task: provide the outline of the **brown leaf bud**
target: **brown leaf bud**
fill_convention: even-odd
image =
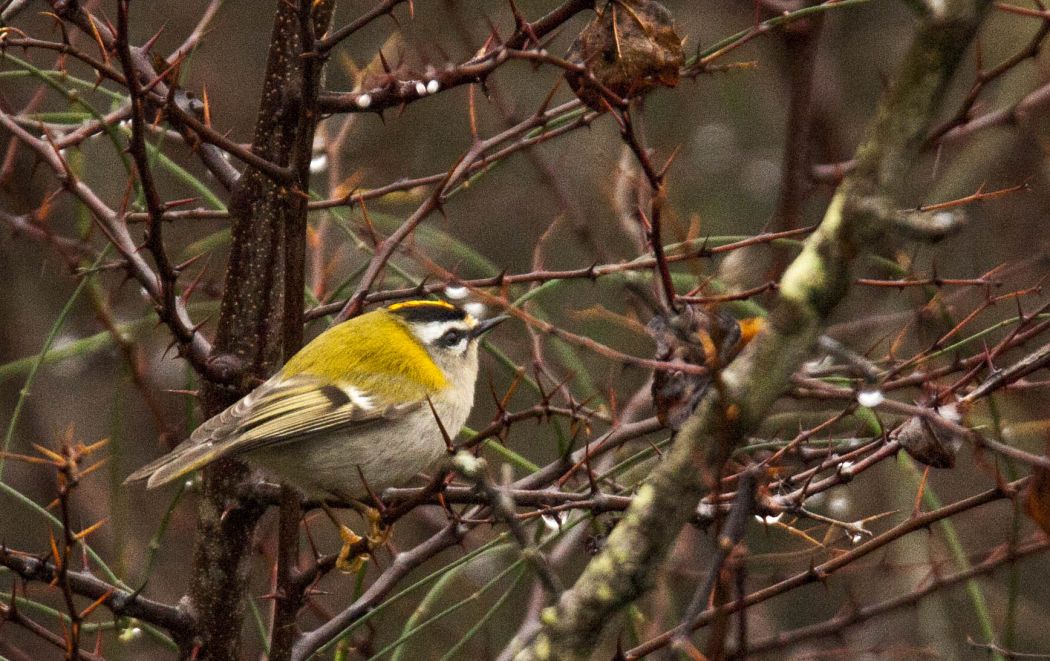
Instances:
[[[905,422],[896,433],[895,439],[913,459],[923,464],[936,468],[954,468],[956,455],[964,439],[960,434],[922,416],[914,416]],[[953,422],[959,422],[961,415],[956,405],[941,406],[934,414]]]
[[[656,316],[648,323],[648,331],[656,342],[655,358],[661,361],[701,366],[716,369],[730,361],[740,346],[741,332],[736,320],[721,312],[709,312],[697,306],[686,306],[681,313],[669,316]],[[654,375],[652,392],[658,418],[662,424],[677,430],[690,415],[710,383],[709,374],[695,374],[682,371],[657,370]]]

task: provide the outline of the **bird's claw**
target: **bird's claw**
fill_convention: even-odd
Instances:
[[[370,559],[373,546],[370,540],[359,536],[346,526],[339,525],[339,533],[344,543],[336,559],[335,566],[341,571],[348,573],[357,573]]]
[[[368,540],[370,548],[378,548],[386,544],[389,539],[392,528],[383,521],[381,512],[374,508],[368,508],[364,513],[369,523],[369,531]]]
[[[363,505],[359,510],[369,523],[369,534],[363,538],[344,525],[339,525],[340,536],[344,543],[336,559],[336,568],[347,573],[355,573],[370,560],[373,552],[387,543],[392,527],[383,522],[381,511]]]

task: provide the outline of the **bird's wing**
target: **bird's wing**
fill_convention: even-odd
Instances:
[[[393,405],[357,387],[326,384],[313,377],[299,376],[287,379],[273,378],[235,404],[198,427],[189,438],[170,453],[141,468],[127,478],[127,482],[149,478],[147,486],[151,488],[170,482],[221,457],[240,454],[261,448],[294,441],[310,435],[341,428],[351,433],[354,428],[400,417],[422,405],[422,401]]]

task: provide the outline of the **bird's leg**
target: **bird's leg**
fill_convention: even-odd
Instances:
[[[369,532],[367,538],[370,551],[386,544],[389,538],[392,527],[383,522],[381,511],[362,502],[357,500],[351,499],[350,504],[356,510],[369,522]]]
[[[370,539],[364,538],[353,532],[350,528],[338,521],[334,513],[328,505],[322,501],[321,506],[323,510],[337,528],[344,543],[337,557],[335,565],[337,569],[349,573],[356,573],[370,558],[370,553],[373,547]]]

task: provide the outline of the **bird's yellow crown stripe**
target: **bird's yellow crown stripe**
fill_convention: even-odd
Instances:
[[[455,306],[447,302],[438,300],[414,300],[397,303],[389,306],[387,310],[394,312],[403,309],[417,307],[432,306],[455,310]]]

